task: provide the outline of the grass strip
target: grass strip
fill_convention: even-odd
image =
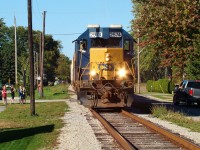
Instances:
[[[35,92],[35,99],[46,99],[50,100],[61,99],[66,99],[70,97],[68,93],[68,86],[70,85],[66,84],[58,84],[60,85],[50,86],[45,86],[43,89],[44,97],[41,98],[37,89]]]
[[[49,103],[36,103],[36,109],[37,115],[33,116],[30,115],[30,104],[17,104],[7,105],[6,110],[0,113],[0,149],[3,150],[17,149],[24,150],[28,149],[29,150],[35,150],[44,148],[47,149],[51,149],[57,144],[56,141],[60,131],[59,130],[63,125],[61,118],[68,109],[68,108],[65,102],[53,102]]]
[[[194,132],[200,132],[200,121],[195,121],[192,119],[187,117],[184,113],[178,112],[174,112],[173,110],[169,110],[164,106],[154,106],[151,111],[153,116],[163,120],[166,120],[178,125],[189,129]]]

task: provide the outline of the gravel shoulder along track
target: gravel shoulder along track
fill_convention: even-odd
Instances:
[[[64,126],[61,130],[61,133],[59,137],[57,142],[59,143],[56,149],[61,150],[82,150],[80,149],[89,150],[100,150],[101,148],[100,144],[96,138],[93,131],[91,127],[88,123],[86,119],[86,114],[91,113],[83,106],[77,103],[77,100],[70,100],[67,103],[70,109],[69,110],[62,119],[63,119],[65,125]]]
[[[77,100],[76,95],[72,94],[70,99],[66,101],[66,102],[69,107],[69,111],[65,113],[64,117],[62,118],[64,123],[64,127],[62,129],[57,141],[58,145],[53,149],[58,150],[98,150],[107,149],[118,150],[122,149],[120,147],[112,137],[112,136],[108,134],[108,133],[97,119],[93,117],[93,116],[89,109],[79,104]]]

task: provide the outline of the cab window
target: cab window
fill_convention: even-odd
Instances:
[[[124,46],[123,46],[125,51],[130,51],[130,40],[125,40],[124,42]]]
[[[107,39],[97,38],[93,38],[95,39],[91,39],[91,47],[105,47],[109,48],[116,47],[120,47],[120,43],[121,39],[119,38],[111,38]]]
[[[87,48],[87,40],[83,40],[81,41],[80,42],[80,50],[85,50],[86,52]]]

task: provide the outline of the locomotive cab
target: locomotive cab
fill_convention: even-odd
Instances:
[[[71,74],[73,84],[77,92],[78,99],[85,97],[86,101],[90,103],[93,107],[122,107],[127,106],[128,100],[128,95],[134,93],[134,70],[132,62],[133,56],[133,39],[130,34],[123,30],[121,25],[112,25],[106,28],[101,28],[97,25],[89,25],[87,30],[75,41],[76,48],[74,56],[73,63],[72,76]]]

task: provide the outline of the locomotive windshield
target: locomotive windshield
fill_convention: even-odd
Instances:
[[[99,38],[94,38],[92,39],[91,40],[91,47],[108,47],[106,48],[113,47],[111,48],[116,47],[120,47],[120,43],[121,39],[119,38],[111,38],[107,39]]]

